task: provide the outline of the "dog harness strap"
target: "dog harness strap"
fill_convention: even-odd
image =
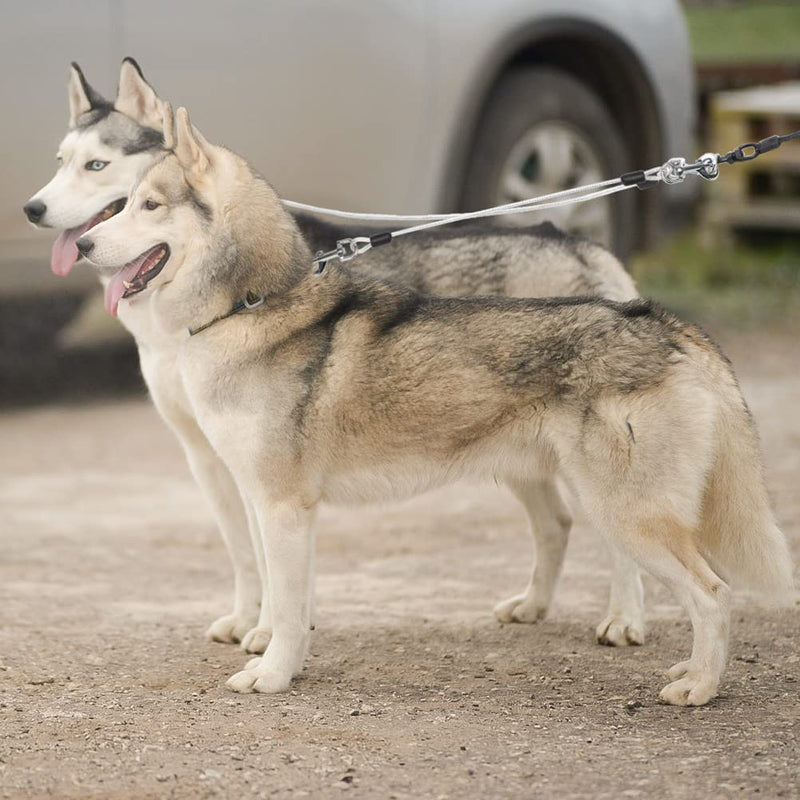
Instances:
[[[248,289],[244,299],[239,301],[227,312],[214,318],[208,322],[195,328],[189,328],[188,332],[191,337],[207,329],[218,322],[228,318],[236,314],[245,309],[250,310],[256,308],[264,303],[265,299],[263,295],[258,295]]]

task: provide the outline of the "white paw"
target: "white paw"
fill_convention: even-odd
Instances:
[[[227,688],[238,693],[266,693],[271,694],[285,691],[289,687],[291,680],[291,674],[278,672],[273,670],[265,670],[259,667],[252,669],[246,669],[235,674],[226,682]]]
[[[248,631],[241,641],[241,646],[246,652],[260,654],[264,653],[270,641],[272,634],[272,629],[256,627]]]
[[[261,663],[261,656],[256,656],[246,662],[244,669],[247,670],[251,670],[257,668]]]
[[[633,645],[642,645],[645,639],[644,634],[644,627],[642,623],[637,623],[623,617],[607,616],[596,629],[596,637],[599,644],[619,647]]]
[[[546,616],[548,608],[535,601],[526,594],[522,594],[501,602],[494,607],[494,614],[501,623],[523,623],[528,624],[537,622]]]
[[[681,678],[689,672],[691,665],[690,659],[685,661],[679,662],[672,666],[667,672],[667,676],[671,681],[675,681],[680,678]]]
[[[221,617],[212,623],[206,631],[206,638],[215,642],[228,643],[239,643],[253,626],[254,622],[253,618],[239,614],[230,614]]]
[[[700,706],[709,702],[717,693],[718,679],[712,675],[705,673],[694,672],[690,670],[685,673],[683,677],[669,684],[662,689],[659,696],[662,701],[669,704],[681,706]]]

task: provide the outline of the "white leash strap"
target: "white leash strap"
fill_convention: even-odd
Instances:
[[[306,204],[283,199],[283,205],[293,210],[304,211],[344,219],[349,219],[362,221],[395,222],[422,222],[440,220],[455,220],[465,215],[461,213],[414,215],[401,215],[381,213],[364,213],[343,211],[329,208]],[[617,178],[586,185],[534,198],[530,198],[487,209],[486,211],[497,211],[525,206],[529,206],[557,198],[585,192],[619,184],[621,179]]]
[[[525,205],[519,206],[515,205],[501,206],[480,211],[460,214],[455,217],[448,217],[392,232],[392,238],[455,222],[494,216],[518,214],[546,210],[572,204],[580,203],[629,189],[634,188],[634,184],[628,185],[617,184],[604,189],[594,191],[584,196],[570,197],[549,202],[538,202],[526,201]],[[562,195],[565,193],[558,193],[554,196]],[[543,201],[543,197],[537,199]]]

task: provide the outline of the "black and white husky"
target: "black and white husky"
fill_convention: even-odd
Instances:
[[[315,511],[322,502],[376,501],[407,496],[464,477],[503,481],[530,503],[535,527],[544,508],[553,518],[538,530],[551,570],[535,571],[531,591],[518,602],[537,602],[541,584],[549,593],[560,561],[566,516],[553,479],[560,474],[574,487],[592,521],[619,548],[666,584],[689,615],[694,632],[691,657],[672,666],[661,699],[675,705],[702,705],[715,696],[727,657],[730,586],[737,581],[780,594],[792,588],[792,569],[786,544],[773,518],[763,480],[754,426],[728,361],[701,331],[641,299],[620,303],[598,298],[513,299],[500,297],[442,298],[350,271],[344,264],[313,271],[309,245],[271,187],[240,157],[203,139],[179,108],[173,149],[156,161],[133,189],[125,210],[79,237],[75,246],[108,276],[112,302],[135,317],[143,354],[160,342],[170,341],[171,385],[179,384],[193,413],[192,422],[224,464],[238,488],[263,551],[272,635],[266,651],[227,681],[233,691],[270,693],[285,690],[302,666],[311,635]]]
[[[427,293],[448,296],[503,295],[513,297],[588,295],[623,301],[637,297],[635,286],[621,264],[603,247],[567,235],[546,224],[526,230],[506,229],[484,223],[471,224],[421,234],[392,247],[373,251],[359,258],[355,270]],[[120,212],[140,175],[165,155],[163,131],[168,106],[147,83],[135,61],[126,58],[121,67],[118,92],[113,102],[106,101],[89,85],[78,66],[73,63],[69,83],[69,126],[58,152],[59,166],[54,178],[25,205],[26,214],[35,225],[61,230],[53,246],[52,270],[65,276],[80,258],[75,242],[99,223]],[[118,315],[138,343],[142,371],[157,409],[181,441],[192,471],[207,498],[224,539],[233,564],[235,584],[232,611],[211,624],[207,635],[220,642],[240,642],[248,652],[262,652],[269,641],[271,626],[267,596],[263,596],[258,537],[251,536],[252,523],[229,472],[198,425],[176,367],[177,343],[154,328],[148,311],[140,303],[119,303],[126,289],[119,278],[104,278],[107,311]],[[536,546],[535,568],[525,591],[498,605],[494,612],[502,622],[535,622],[547,613],[562,565],[571,518],[555,483],[548,476],[532,482],[510,481],[509,486],[525,507]],[[612,547],[612,582],[609,611],[596,630],[600,643],[618,645],[642,643],[644,637],[643,592],[637,568],[627,556]],[[311,249],[328,249],[344,231],[311,215],[294,215]]]

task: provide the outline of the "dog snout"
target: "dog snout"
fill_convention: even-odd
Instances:
[[[76,240],[75,244],[78,250],[83,256],[87,256],[91,252],[94,247],[94,242],[87,237],[83,236]]]
[[[31,200],[24,205],[23,209],[29,221],[35,224],[39,223],[47,209],[46,205],[42,202],[38,200]]]

